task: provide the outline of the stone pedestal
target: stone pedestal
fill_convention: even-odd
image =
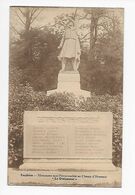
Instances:
[[[80,75],[78,71],[62,71],[64,72],[60,72],[58,76],[58,82],[57,89],[53,90],[47,91],[47,95],[48,95],[52,94],[56,92],[60,93],[65,92],[72,93],[76,96],[78,97],[82,97],[86,98],[91,96],[90,92],[89,91],[81,90],[80,87]]]
[[[121,187],[121,169],[115,167],[112,162],[112,113],[108,112],[72,112],[50,111],[26,111],[24,115],[24,150],[23,148],[24,156],[23,164],[19,168],[19,170],[9,170],[9,184],[22,184],[20,185],[29,184],[36,185],[77,186],[110,187]]]
[[[112,170],[116,170],[112,163],[112,114],[108,112],[103,113],[97,112],[79,112],[45,111],[41,112],[37,111],[33,112],[26,111],[24,118],[24,164],[20,166],[20,169],[27,170],[39,169],[40,170],[59,170],[57,169],[66,170],[105,170],[107,171]]]
[[[57,159],[52,160],[50,159],[46,160],[42,159],[24,159],[23,164],[18,168],[21,170],[38,170],[55,171],[59,170],[62,171],[99,171],[114,171],[118,170],[112,163],[112,159],[108,160],[109,159],[96,159],[80,160],[78,159],[74,160],[70,159],[66,160],[62,159],[57,160]]]

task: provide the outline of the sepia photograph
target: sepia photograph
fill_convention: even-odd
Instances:
[[[29,6],[10,6],[9,41],[9,106],[8,153],[8,185],[56,186],[103,187],[120,188],[122,185],[122,170],[123,100],[123,70],[124,28],[124,8],[82,7],[51,7]]]

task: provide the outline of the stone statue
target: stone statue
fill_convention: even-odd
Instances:
[[[61,71],[64,71],[66,66],[70,63],[72,66],[74,71],[77,71],[79,66],[80,60],[80,56],[81,52],[80,47],[80,43],[78,38],[77,31],[76,27],[75,22],[74,20],[70,20],[67,25],[67,27],[64,34],[59,46],[58,45],[58,49],[61,49],[60,53],[58,57],[58,58],[62,63],[62,67]]]
[[[80,75],[78,70],[80,61],[81,50],[80,49],[80,44],[79,39],[77,33],[77,19],[75,20],[73,20],[69,18],[69,21],[66,28],[59,46],[58,45],[58,49],[61,49],[60,53],[58,57],[62,64],[62,68],[59,73],[58,76],[57,89],[48,91],[47,94],[48,95],[49,95],[55,92],[65,93],[71,93],[75,95],[77,97],[83,97],[87,99],[87,97],[90,97],[90,92],[88,91],[82,90],[80,86]]]

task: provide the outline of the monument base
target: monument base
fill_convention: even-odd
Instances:
[[[115,171],[118,169],[112,164],[112,160],[76,160],[58,160],[52,160],[54,161],[49,160],[47,161],[42,159],[40,162],[40,160],[30,159],[26,159],[28,160],[24,160],[24,164],[23,164],[18,168],[21,170],[38,170],[55,171],[59,170],[72,171]]]
[[[82,97],[86,99],[91,97],[91,93],[87,91],[83,90],[79,89],[81,90],[75,91],[74,92],[70,90],[62,90],[57,89],[53,90],[47,91],[47,96],[57,93],[70,93],[74,95],[79,98],[80,97]]]
[[[60,72],[58,76],[58,85],[57,89],[53,90],[47,91],[47,95],[50,95],[56,93],[71,93],[75,95],[77,97],[83,97],[87,99],[88,98],[92,95],[91,94],[89,91],[87,91],[80,89],[80,76],[78,71],[62,71],[64,72]]]
[[[121,187],[121,169],[116,167],[112,163],[112,121],[113,123],[112,113],[108,112],[81,112],[49,111],[25,111],[24,116],[24,145],[23,158],[24,156],[23,164],[17,169],[10,169],[9,174],[8,181],[10,185],[16,184],[27,185],[40,185],[63,186],[81,186],[104,187]]]

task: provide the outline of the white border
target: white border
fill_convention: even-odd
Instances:
[[[135,0],[70,0],[49,0],[51,1],[45,0],[0,0],[0,60],[0,195],[16,195],[20,194],[20,195],[32,193],[34,195],[48,194],[51,195],[63,195],[71,193],[71,194],[75,193],[79,195],[91,193],[93,195],[100,195],[102,194],[107,195],[111,195],[115,193],[118,195],[134,194],[135,192],[134,184],[135,178],[134,179],[135,171],[135,131],[134,127],[135,105],[134,101],[135,99],[135,89],[134,85],[135,81],[135,20]],[[123,175],[122,188],[118,189],[107,188],[99,188],[63,187],[35,187],[27,186],[23,187],[19,186],[7,186],[7,157],[8,119],[8,60],[9,56],[8,52],[9,36],[9,6],[13,5],[54,6],[61,6],[86,7],[84,6],[93,7],[120,7],[125,8],[125,39],[124,43],[125,47],[124,52],[124,113],[123,144]]]

